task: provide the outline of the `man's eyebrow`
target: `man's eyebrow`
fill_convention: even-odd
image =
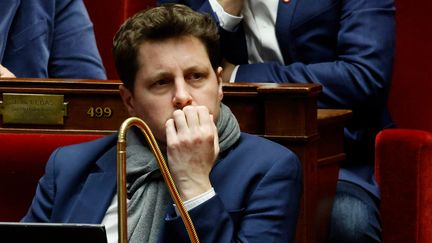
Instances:
[[[155,72],[149,75],[148,75],[147,79],[153,80],[162,79],[170,76],[172,75],[168,72],[164,71],[155,71]]]
[[[206,66],[197,64],[193,64],[195,65],[192,65],[186,68],[185,71],[186,72],[197,71],[204,72],[208,70],[208,68]]]

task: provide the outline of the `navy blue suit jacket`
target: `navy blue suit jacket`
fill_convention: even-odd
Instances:
[[[18,77],[43,78],[73,78],[106,79],[105,71],[96,45],[93,27],[82,0],[0,0],[0,63],[7,68]]]
[[[387,110],[386,103],[391,80],[394,50],[395,34],[394,16],[395,12],[394,0],[292,0],[287,3],[279,0],[275,29],[277,38],[284,60],[284,65],[271,62],[248,64],[247,48],[242,25],[234,32],[220,31],[223,56],[230,62],[240,65],[235,82],[315,83],[322,85],[323,91],[319,98],[319,108],[340,108],[353,110],[353,117],[345,127],[345,148],[348,159],[342,165],[340,179],[347,180],[355,183],[379,197],[379,191],[373,179],[374,163],[374,139],[377,132],[382,129],[393,125]],[[158,4],[173,2],[185,4],[196,10],[209,13],[218,21],[207,0],[158,0]]]
[[[300,166],[298,159],[293,153],[280,145],[259,137],[242,133],[238,142],[220,156],[211,171],[210,178],[217,195],[189,212],[197,230],[201,242],[293,242],[302,188]],[[29,210],[23,221],[44,222],[100,223],[115,193],[116,179],[116,134],[91,142],[59,148],[51,156],[47,164],[45,173],[38,185],[35,197]],[[161,242],[190,242],[181,219],[175,216],[172,205],[167,205],[167,212],[160,238]]]

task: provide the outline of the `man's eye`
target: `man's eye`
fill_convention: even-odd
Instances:
[[[152,84],[155,86],[162,86],[168,84],[168,81],[166,80],[159,80],[155,82]]]
[[[203,75],[200,73],[193,73],[189,75],[189,80],[196,81],[202,79]]]

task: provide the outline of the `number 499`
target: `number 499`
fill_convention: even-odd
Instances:
[[[112,116],[112,111],[110,107],[90,107],[87,111],[87,115],[92,118],[108,118]]]

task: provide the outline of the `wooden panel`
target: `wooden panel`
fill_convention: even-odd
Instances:
[[[121,83],[117,81],[77,80],[65,80],[51,79],[47,80],[39,79],[19,79],[15,80],[0,80],[0,90],[2,97],[4,93],[20,93],[43,94],[57,94],[64,95],[64,101],[68,103],[67,107],[67,117],[65,117],[63,125],[23,125],[3,124],[3,118],[0,119],[0,129],[10,131],[23,131],[28,132],[29,130],[37,132],[64,132],[66,131],[78,133],[110,133],[115,131],[119,128],[121,123],[128,115],[121,101],[118,88]],[[97,108],[103,109],[107,108],[111,109],[112,115],[109,117],[91,117],[88,113],[89,109],[95,109]]]

